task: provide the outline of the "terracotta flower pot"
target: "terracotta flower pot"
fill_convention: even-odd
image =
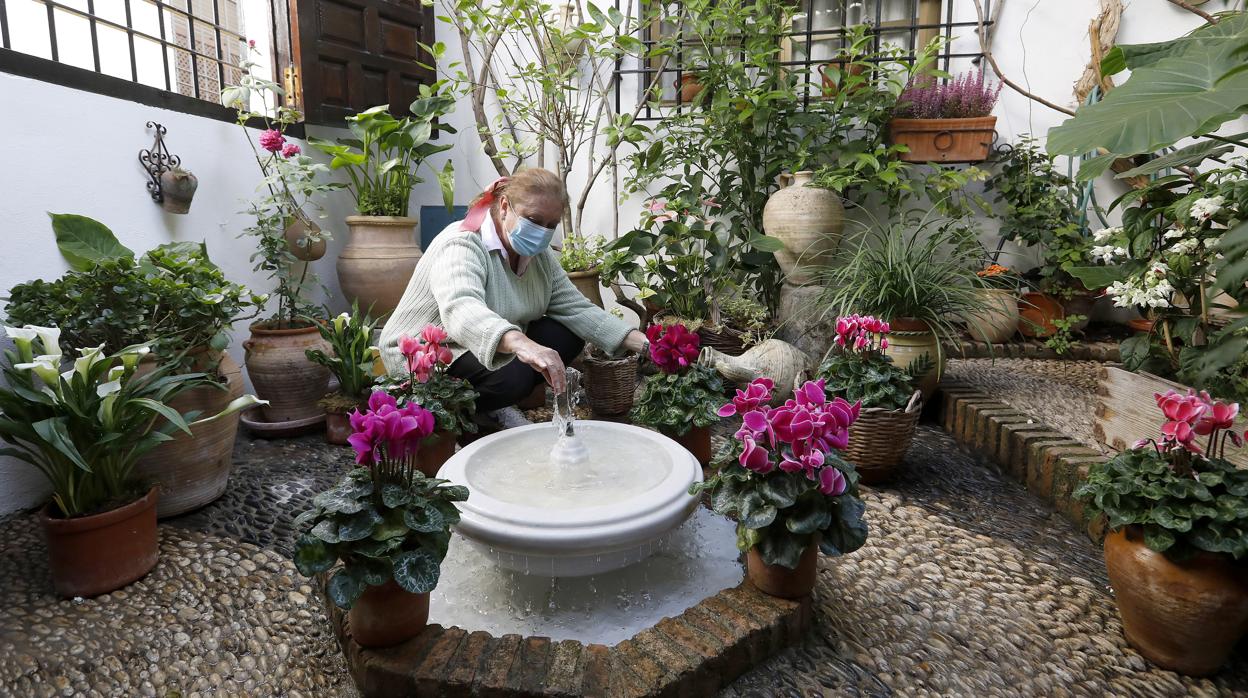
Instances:
[[[348,439],[352,433],[349,421],[350,411],[326,410],[325,427],[326,442],[335,445],[348,445]]]
[[[812,181],[813,171],[801,171],[792,175],[792,183],[771,195],[764,207],[762,223],[766,235],[778,240],[784,247],[773,254],[790,284],[800,285],[812,282],[819,270],[827,266],[839,244],[844,226],[844,209],[836,192],[806,185]]]
[[[1053,319],[1061,319],[1065,317],[1065,311],[1061,303],[1053,297],[1043,293],[1030,292],[1022,294],[1019,304],[1019,310],[1020,320],[1018,328],[1025,337],[1049,337],[1058,330],[1053,323]]]
[[[413,594],[405,591],[390,579],[384,584],[377,586],[368,586],[349,611],[347,618],[349,632],[353,640],[362,647],[385,647],[399,644],[419,635],[427,625],[429,610],[429,593]]]
[[[189,210],[198,185],[198,181],[195,175],[188,171],[175,168],[163,172],[160,177],[162,198],[161,203],[162,209],[168,212],[178,214],[188,214]]]
[[[747,555],[747,577],[751,584],[764,593],[781,598],[792,599],[800,598],[810,595],[813,591],[817,578],[818,542],[813,540],[800,557],[798,565],[794,570],[780,565],[769,565],[765,563],[756,548],[751,548]]]
[[[414,218],[382,216],[350,216],[346,218],[350,236],[335,265],[340,286],[348,301],[356,301],[361,311],[371,308],[370,316],[379,317],[396,309],[422,253],[416,235],[418,220]]]
[[[191,436],[175,430],[172,440],[161,444],[137,460],[135,473],[140,480],[157,484],[161,492],[157,513],[162,518],[181,514],[201,507],[219,498],[225,491],[232,468],[232,454],[238,430],[240,415],[236,413],[192,428]],[[192,367],[202,371],[217,363],[217,373],[225,379],[226,390],[207,386],[192,388],[181,393],[168,404],[180,414],[195,411],[203,415],[215,414],[225,409],[231,401],[244,395],[244,384],[240,367],[227,353],[202,351],[191,353],[197,358]],[[140,371],[148,363],[140,363]]]
[[[834,97],[839,93],[840,89],[836,79],[828,73],[829,68],[834,68],[840,72],[840,80],[843,84],[847,77],[862,75],[865,67],[861,64],[852,64],[847,67],[844,62],[834,61],[818,65],[818,71],[820,76],[823,96],[828,97]],[[849,89],[850,93],[856,92],[867,85],[859,84]]]
[[[679,92],[679,98],[680,102],[688,104],[694,101],[704,88],[696,74],[692,73],[683,73],[676,86]]]
[[[289,250],[296,258],[302,261],[315,261],[320,259],[325,255],[327,248],[326,240],[320,237],[321,227],[299,210],[284,230],[283,234]],[[313,235],[317,237],[300,245],[309,235]]]
[[[40,515],[46,535],[50,568],[54,590],[63,597],[91,597],[116,590],[146,575],[157,563],[159,552],[156,520],[158,488],[153,487],[140,499],[113,510],[97,514],[67,519],[50,516],[51,505],[45,506]]]
[[[1137,333],[1146,334],[1151,333],[1156,321],[1148,318],[1134,318],[1127,321],[1128,326]]]
[[[682,435],[676,435],[672,429],[665,428],[660,431],[678,443],[692,454],[704,468],[708,467],[712,459],[711,434],[709,427],[700,427],[694,426]]]
[[[1194,676],[1211,675],[1224,663],[1238,641],[1248,630],[1248,568],[1226,556],[1201,552],[1186,562],[1176,563],[1148,548],[1143,542],[1143,534],[1136,526],[1109,533],[1103,543],[1108,576],[1115,594],[1127,642],[1157,666]]]
[[[457,440],[455,435],[448,431],[442,429],[438,429],[420,444],[417,454],[418,469],[427,477],[434,478],[442,466],[454,454]]]
[[[600,276],[599,270],[595,268],[590,270],[568,272],[567,274],[572,283],[586,298],[602,309],[604,305],[601,293]]]
[[[1010,340],[1018,330],[1020,314],[1017,294],[1013,291],[1004,289],[981,289],[982,309],[966,316],[967,330],[971,337],[977,341],[996,344]]]
[[[315,326],[286,329],[270,329],[262,322],[251,325],[251,337],[242,344],[246,351],[245,364],[257,396],[271,403],[261,409],[266,422],[284,422],[313,418],[324,414],[324,409],[316,403],[328,392],[330,370],[307,359],[305,350],[315,348],[330,354],[333,348],[322,338]]]
[[[920,163],[934,162],[945,163],[968,163],[981,162],[987,158],[995,136],[996,116],[941,119],[922,119],[894,118],[888,123],[889,141],[894,144],[906,146],[908,151],[898,155],[902,161]]]
[[[932,363],[931,368],[917,379],[917,386],[925,398],[929,397],[933,394],[945,367],[945,357],[937,337],[927,324],[922,321],[909,318],[898,318],[890,321],[891,331],[889,337],[889,345],[885,352],[900,369],[906,369],[913,363],[926,356]]]

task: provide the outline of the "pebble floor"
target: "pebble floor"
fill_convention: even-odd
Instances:
[[[1217,677],[1196,680],[1153,668],[1125,645],[1098,548],[1023,488],[961,450],[938,428],[923,426],[896,485],[865,491],[872,534],[864,548],[847,557],[821,559],[815,629],[803,644],[764,662],[726,689],[724,696],[1120,696],[1248,695],[1248,660],[1242,651]],[[0,520],[0,696],[203,696],[214,695],[351,696],[355,693],[316,596],[287,559],[294,536],[289,524],[317,490],[327,485],[350,464],[347,452],[312,437],[278,441],[239,440],[228,494],[207,508],[161,525],[161,561],[151,575],[119,592],[86,601],[63,601],[51,596],[40,533],[30,513]],[[982,379],[1010,383],[999,374],[1051,374],[1055,369],[1007,367],[972,365]],[[1077,375],[1060,384],[1081,390]],[[1025,398],[999,396],[1021,407]]]

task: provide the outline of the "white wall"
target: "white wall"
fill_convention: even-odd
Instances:
[[[267,291],[267,281],[251,270],[252,241],[235,238],[248,222],[239,212],[258,184],[258,169],[238,125],[151,107],[0,73],[0,133],[4,134],[6,167],[0,169],[0,217],[5,223],[0,245],[0,292],[27,280],[56,278],[67,268],[57,249],[46,212],[87,214],[111,227],[123,243],[137,251],[174,240],[207,240],[210,254],[231,279]],[[1072,87],[1088,58],[1086,28],[1098,5],[1090,0],[1011,0],[998,16],[994,48],[1003,71],[1012,79],[1059,104],[1073,106]],[[148,197],[136,153],[152,144],[144,124],[153,119],[168,128],[167,145],[201,181],[189,215],[166,214]],[[449,120],[460,130],[454,148],[431,163],[438,167],[449,157],[456,168],[456,203],[464,203],[496,177],[495,170],[482,153],[469,106],[464,103]],[[1134,0],[1123,20],[1119,43],[1135,43],[1168,39],[1198,25],[1200,20],[1162,0]],[[1001,137],[1008,141],[1025,132],[1041,135],[1066,117],[1006,89],[997,110]],[[0,513],[31,506],[46,496],[46,486],[30,466],[0,458]],[[325,258],[313,264],[335,309],[343,307],[333,263],[346,238],[341,220],[352,211],[349,197],[340,191],[327,198],[323,227],[336,233]],[[587,210],[584,231],[610,235],[613,207],[609,178],[603,177]],[[412,206],[441,201],[433,180],[417,187]],[[641,201],[634,199],[620,208],[621,231],[626,231],[637,219]],[[460,42],[441,21],[437,36],[457,55]],[[241,364],[246,328],[239,324],[230,351]],[[961,32],[958,46],[976,45],[972,29]],[[625,95],[637,93],[626,85]]]

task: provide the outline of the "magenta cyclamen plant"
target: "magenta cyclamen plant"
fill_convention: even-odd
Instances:
[[[887,336],[891,330],[889,323],[873,316],[854,315],[837,317],[835,328],[836,336],[833,343],[838,347],[858,352],[869,351],[885,351],[888,347]]]
[[[1186,396],[1170,389],[1166,394],[1155,393],[1155,401],[1167,420],[1161,425],[1161,439],[1141,439],[1132,448],[1145,448],[1151,444],[1161,454],[1181,452],[1220,458],[1225,450],[1225,443],[1228,439],[1237,447],[1241,446],[1244,438],[1248,438],[1248,431],[1242,438],[1234,429],[1234,424],[1240,405],[1213,400],[1206,391],[1197,392],[1189,388]],[[1198,442],[1198,436],[1207,437],[1203,449]]]
[[[940,82],[928,76],[912,78],[900,94],[894,116],[900,118],[931,119],[944,118],[969,118],[989,116],[998,100],[1003,83],[989,81],[982,69],[963,73],[946,82]]]
[[[383,391],[374,391],[368,400],[368,410],[362,413],[357,409],[348,416],[353,433],[347,440],[356,453],[356,464],[384,469],[415,470],[415,458],[422,440],[434,431],[434,415],[413,401],[399,407],[395,398]]]

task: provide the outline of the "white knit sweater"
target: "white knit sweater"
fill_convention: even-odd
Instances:
[[[499,341],[508,330],[524,331],[529,322],[547,316],[561,323],[581,338],[615,354],[631,329],[628,324],[588,301],[571,282],[554,252],[549,249],[533,259],[524,275],[518,278],[498,252],[488,252],[479,233],[460,230],[460,223],[454,222],[438,234],[420,259],[396,310],[387,319],[381,334],[382,357],[388,372],[394,375],[407,374],[397,343],[401,335],[417,336],[427,323],[442,326],[448,333],[454,359],[469,351],[489,370],[496,370],[511,361],[514,355],[498,351]]]

